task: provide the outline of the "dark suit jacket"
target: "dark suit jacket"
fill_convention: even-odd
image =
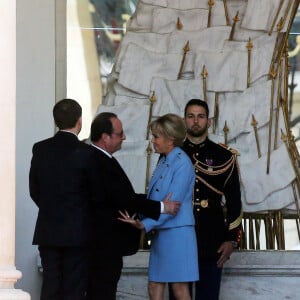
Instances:
[[[130,212],[138,212],[150,218],[158,219],[160,214],[160,202],[147,200],[145,194],[136,194],[127,176],[118,163],[96,148],[78,141],[77,137],[70,133],[59,131],[55,136],[46,140],[34,144],[29,179],[30,195],[39,208],[38,216],[33,240],[33,244],[45,246],[71,246],[96,245],[102,254],[130,255],[137,251],[140,231],[127,224],[123,223],[116,219],[120,216],[118,211],[126,209]]]
[[[91,146],[93,149],[92,162],[94,174],[94,188],[92,200],[92,219],[93,225],[94,245],[99,248],[102,255],[131,255],[137,251],[140,234],[140,231],[127,224],[123,223],[117,219],[120,216],[118,211],[127,209],[130,213],[137,212],[154,219],[158,219],[160,215],[160,202],[148,200],[144,194],[136,194],[127,176],[121,167],[115,159],[111,158],[95,147]]]
[[[29,177],[29,182],[30,194],[39,209],[33,240],[33,244],[45,246],[80,246],[87,245],[90,239],[90,201],[91,197],[90,188],[86,174],[88,168],[87,161],[89,146],[79,141],[75,135],[67,132],[60,131],[53,137],[37,143],[33,146],[33,153]]]

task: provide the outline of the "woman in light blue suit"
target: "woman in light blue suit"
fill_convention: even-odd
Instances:
[[[122,220],[148,232],[153,231],[155,232],[151,241],[151,245],[149,267],[149,284],[148,286],[150,299],[161,300],[164,298],[164,293],[165,283],[172,283],[172,289],[177,300],[191,300],[188,287],[188,282],[199,280],[196,238],[194,227],[194,221],[192,205],[192,198],[195,175],[194,169],[190,159],[180,147],[185,137],[186,131],[184,122],[179,116],[172,114],[167,114],[152,122],[150,126],[152,134],[152,141],[155,151],[161,154],[161,158],[158,163],[149,184],[148,198],[159,201],[163,200],[171,191],[172,195],[172,199],[180,200],[181,204],[179,212],[176,216],[162,214],[158,221],[147,218],[142,219],[141,221],[122,213]]]

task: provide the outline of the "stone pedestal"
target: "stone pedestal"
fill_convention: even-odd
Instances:
[[[266,300],[299,299],[300,291],[299,277],[300,275],[300,251],[235,251],[224,268],[221,286],[220,300],[259,300],[263,299]],[[118,288],[118,300],[135,300],[148,299],[147,288],[147,271],[149,251],[139,251],[135,256],[125,257],[123,273]],[[168,299],[167,292],[165,299]]]
[[[29,294],[25,293],[21,290],[15,289],[0,289],[0,300],[30,300],[30,296]]]
[[[14,266],[9,266],[5,267],[0,265],[0,300],[30,300],[30,295],[18,289],[14,289],[14,285],[17,280],[21,278],[22,275],[20,271],[16,270]]]

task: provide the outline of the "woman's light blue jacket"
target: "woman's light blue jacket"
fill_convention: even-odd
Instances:
[[[176,146],[167,156],[160,159],[154,171],[149,184],[148,198],[153,200],[162,201],[170,192],[172,195],[171,200],[176,200],[181,202],[181,205],[178,214],[174,216],[167,214],[161,214],[160,218],[156,221],[152,219],[148,218],[143,219],[142,222],[145,227],[145,231],[148,232],[154,229],[162,229],[190,225],[194,225],[193,207],[192,204],[193,190],[195,179],[195,173],[193,165],[190,159],[182,149]]]

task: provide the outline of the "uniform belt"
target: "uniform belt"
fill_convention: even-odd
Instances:
[[[202,200],[195,202],[197,201],[193,201],[193,205],[195,206],[199,206],[203,208],[207,208],[209,203],[209,199],[202,199]]]

